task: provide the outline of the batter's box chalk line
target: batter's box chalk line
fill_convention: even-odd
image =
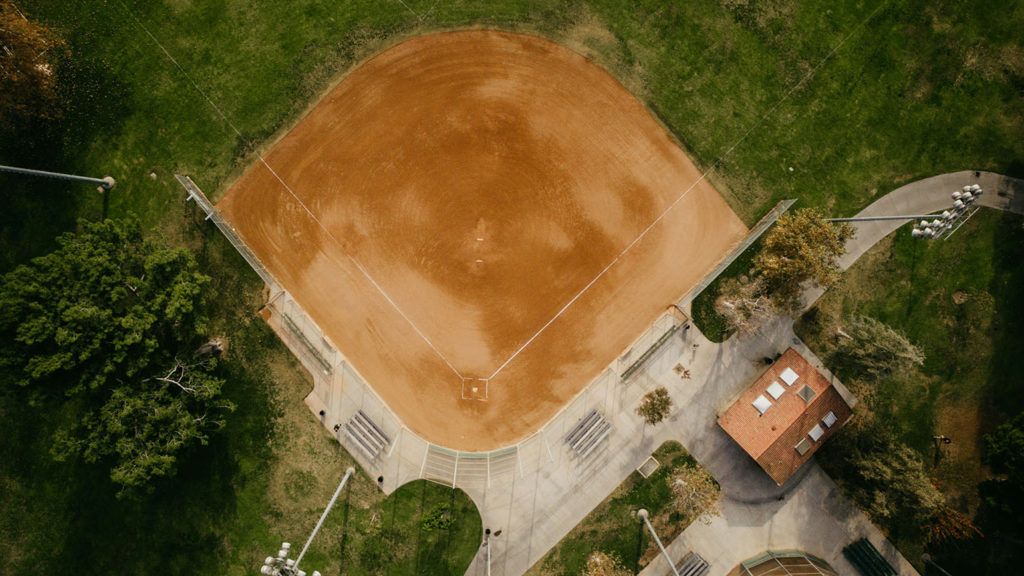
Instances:
[[[488,393],[489,379],[477,378],[464,378],[462,380],[462,394],[461,396],[463,400],[470,400],[487,401],[488,397]]]

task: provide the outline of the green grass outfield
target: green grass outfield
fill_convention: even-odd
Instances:
[[[215,328],[232,339],[228,394],[240,407],[224,435],[183,463],[180,476],[164,485],[144,504],[111,504],[102,473],[92,467],[53,464],[46,455],[47,414],[3,398],[0,452],[18,463],[0,468],[0,536],[7,571],[108,573],[114,557],[132,559],[132,573],[246,573],[284,537],[298,541],[326,498],[347,457],[320,436],[312,419],[291,410],[309,387],[274,336],[252,316],[259,303],[259,283],[225,242],[186,208],[173,172],[189,173],[215,200],[269,142],[293,124],[330,83],[360,61],[403,38],[422,33],[468,26],[495,27],[541,34],[576,48],[608,69],[645,102],[702,167],[718,166],[711,178],[748,225],[780,198],[800,197],[800,206],[821,205],[838,215],[853,213],[877,196],[918,177],[973,167],[1020,176],[1024,170],[1024,100],[1021,96],[1023,6],[1006,2],[974,1],[851,2],[627,1],[293,0],[285,3],[242,0],[17,0],[20,9],[60,31],[74,56],[62,72],[69,110],[61,123],[18,143],[0,139],[0,162],[118,178],[118,185],[105,201],[90,188],[0,175],[6,206],[0,213],[0,271],[51,249],[56,234],[73,226],[76,217],[137,215],[167,243],[196,249],[217,290]],[[303,471],[318,479],[307,507],[297,510],[282,498],[293,475]],[[327,547],[320,558],[341,558]],[[319,473],[302,467],[320,461]]]

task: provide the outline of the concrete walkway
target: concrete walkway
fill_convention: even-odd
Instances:
[[[916,574],[911,566],[812,461],[780,489],[717,425],[717,418],[764,368],[760,360],[793,346],[828,376],[829,372],[793,334],[791,320],[778,318],[756,336],[714,344],[692,328],[686,335],[678,334],[628,383],[600,381],[564,423],[544,432],[552,449],[551,457],[533,472],[507,486],[482,491],[467,490],[481,510],[485,526],[503,533],[490,541],[491,573],[517,575],[528,569],[610,493],[664,441],[677,440],[722,483],[726,495],[722,517],[707,526],[696,523],[669,547],[676,562],[693,549],[711,563],[711,575],[724,575],[738,563],[769,548],[798,548],[823,558],[845,574],[852,569],[841,556],[841,548],[861,537],[869,538],[905,574]],[[601,409],[615,426],[615,434],[601,453],[582,464],[572,458],[560,435],[592,405]],[[673,398],[674,410],[667,422],[651,428],[633,412],[642,395],[658,386],[666,386]],[[659,558],[643,572],[651,576],[669,574],[668,566]],[[467,573],[487,575],[486,555],[480,553]],[[678,363],[690,370],[691,379],[683,379],[673,370]]]
[[[718,480],[723,489],[722,513],[709,524],[694,523],[668,546],[669,553],[677,562],[692,551],[710,563],[709,576],[725,575],[740,563],[767,550],[799,549],[824,559],[842,574],[857,574],[841,553],[843,548],[859,538],[868,538],[902,574],[916,574],[915,570],[863,513],[852,504],[812,459],[780,488],[716,423],[718,414],[727,408],[763,367],[759,366],[752,373],[724,387],[720,380],[690,398],[684,410],[693,423],[682,430],[681,440],[690,451]],[[722,367],[730,372],[736,367],[746,368],[742,359],[761,358],[792,346],[827,376],[834,378],[808,348],[794,336],[791,319],[777,318],[757,335],[732,339],[721,345]],[[671,573],[667,564],[660,556],[641,572],[642,576],[662,576]]]

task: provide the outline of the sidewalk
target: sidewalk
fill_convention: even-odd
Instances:
[[[782,487],[775,486],[752,460],[721,431],[711,425],[697,442],[683,442],[721,483],[725,492],[722,514],[708,525],[694,524],[668,546],[669,554],[678,561],[692,549],[711,564],[710,576],[724,574],[744,560],[768,549],[797,548],[813,554],[827,561],[842,574],[856,572],[840,553],[844,546],[861,537],[867,537],[901,574],[916,574],[915,570],[869,520],[844,497],[835,485],[812,459]],[[985,192],[978,201],[979,205],[1024,215],[1024,181],[985,171],[961,171],[919,180],[893,190],[858,213],[856,217],[926,214],[944,210],[952,204],[951,193],[966,185],[979,184]],[[844,271],[878,242],[902,226],[907,221],[872,221],[852,223],[857,235],[846,243],[847,252],[837,262]],[[792,331],[792,321],[777,321],[768,330],[771,340],[783,345],[787,336],[798,342]],[[669,566],[660,557],[642,572],[645,576],[669,574]],[[804,291],[804,305],[808,308],[825,292],[818,287]],[[800,353],[809,358],[814,356],[798,343]],[[727,347],[738,340],[733,338],[722,345]]]
[[[641,464],[663,441],[676,440],[715,475],[726,492],[722,516],[710,525],[694,524],[668,547],[677,562],[692,549],[711,563],[711,575],[724,575],[743,560],[770,548],[797,548],[821,557],[845,573],[852,570],[841,556],[841,548],[859,538],[867,537],[905,574],[917,574],[859,510],[855,509],[812,461],[780,489],[717,425],[717,418],[763,369],[760,359],[793,346],[821,369],[820,363],[792,333],[792,320],[779,318],[755,337],[713,344],[691,327],[686,336],[677,335],[626,385],[616,378],[599,383],[586,392],[588,399],[544,428],[544,434],[552,456],[535,471],[507,486],[468,492],[480,508],[485,527],[503,531],[500,537],[491,539],[491,573],[517,575],[526,571]],[[599,407],[616,426],[615,434],[602,451],[583,466],[575,461],[560,436],[591,406]],[[660,385],[669,389],[675,408],[666,422],[651,428],[633,412],[643,394]],[[479,554],[467,573],[481,576],[487,573],[485,554]],[[668,566],[659,558],[643,572],[649,576],[668,574]],[[691,379],[681,379],[672,368],[679,363],[691,371]]]

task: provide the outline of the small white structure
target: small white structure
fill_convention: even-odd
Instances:
[[[791,368],[787,367],[782,373],[780,377],[786,384],[788,386],[792,386],[796,382],[799,377],[797,373]]]
[[[778,400],[786,390],[778,381],[773,381],[771,385],[767,388],[767,392],[771,395],[773,399]]]
[[[772,405],[771,401],[766,397],[763,394],[758,396],[752,404],[759,412],[760,414],[764,414]]]

